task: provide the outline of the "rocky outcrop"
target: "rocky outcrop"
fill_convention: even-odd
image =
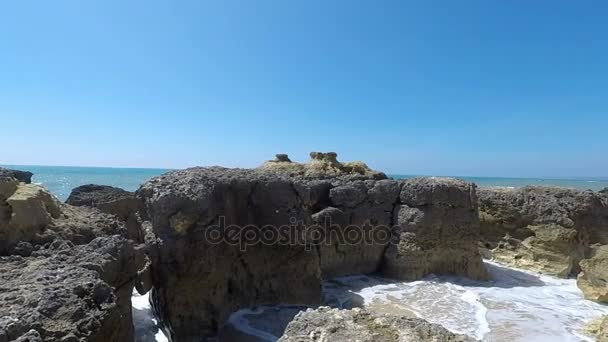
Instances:
[[[443,178],[417,178],[403,182],[400,194],[400,204],[395,209],[395,218],[396,230],[393,235],[393,240],[386,252],[383,267],[383,274],[392,278],[411,280],[419,279],[428,273],[443,273],[464,275],[474,279],[486,279],[488,275],[482,261],[477,244],[479,237],[479,225],[475,185],[460,180]]]
[[[33,173],[28,171],[25,171],[8,169],[0,167],[0,178],[13,178],[20,182],[23,182],[29,184],[31,183],[31,179],[33,175]]]
[[[416,318],[409,318],[393,315],[386,315],[377,314],[361,309],[343,310],[321,307],[315,310],[310,309],[297,315],[293,321],[288,325],[284,334],[278,341],[283,342],[296,342],[317,341],[321,342],[342,341],[381,342],[405,342],[446,341],[475,341],[467,336],[454,334],[441,326]]]
[[[141,230],[141,221],[139,214],[143,209],[140,201],[135,197],[134,193],[118,188],[110,186],[89,184],[74,188],[65,203],[75,206],[85,206],[97,208],[103,212],[110,214],[116,215],[119,220],[125,222],[128,230],[129,238],[139,242],[143,241],[143,236]]]
[[[0,340],[12,341],[27,335],[39,335],[43,341],[133,341],[130,297],[133,287],[132,282],[136,272],[137,254],[129,241],[118,236],[95,239],[88,244],[76,246],[67,240],[56,240],[47,247],[35,250],[30,257],[14,256],[0,257]]]
[[[603,245],[592,249],[590,258],[580,262],[581,270],[582,270],[577,279],[577,285],[583,293],[586,299],[592,300],[597,302],[608,303],[608,245]]]
[[[12,177],[0,177],[0,341],[133,341],[130,296],[139,271],[143,266],[144,256],[140,246],[136,248],[127,237],[125,226],[114,217],[91,208],[79,208],[61,203],[43,188],[36,185],[23,183]]]
[[[150,254],[152,258],[152,302],[173,340],[186,341],[214,335],[232,312],[242,308],[265,304],[288,304],[319,305],[321,298],[321,279],[342,275],[381,272],[388,276],[401,279],[417,279],[431,272],[456,274],[478,278],[487,277],[476,246],[479,236],[474,185],[465,182],[447,179],[421,179],[406,181],[378,180],[375,175],[349,174],[334,177],[287,173],[270,168],[250,170],[213,167],[175,171],[150,180],[137,191],[137,196],[144,202]],[[396,222],[398,235],[391,243],[391,228]]]
[[[386,179],[387,177],[384,173],[372,170],[364,163],[359,161],[351,162],[338,162],[336,152],[329,152],[325,153],[319,152],[310,152],[310,161],[302,164],[291,161],[287,154],[277,154],[275,159],[266,162],[260,168],[266,170],[270,170],[274,172],[316,178],[328,178],[342,176],[349,176],[372,179]]]
[[[585,332],[590,335],[595,337],[597,342],[608,342],[608,316],[603,316],[598,319],[594,320],[588,324],[585,328]]]
[[[589,250],[588,246],[595,243],[608,244],[608,207],[602,195],[597,192],[545,187],[525,187],[517,189],[483,188],[478,191],[481,229],[481,235],[487,247],[493,248],[493,257],[503,263],[561,277],[565,277],[578,274],[580,261],[585,258]]]

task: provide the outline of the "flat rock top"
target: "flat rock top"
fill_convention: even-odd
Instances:
[[[134,197],[134,193],[115,187],[102,185],[88,184],[89,185],[84,185],[74,188],[66,201],[66,203],[73,205],[80,206],[86,205],[87,206],[94,206],[95,204],[113,202]]]
[[[343,310],[326,307],[321,307],[315,310],[310,309],[297,315],[293,321],[288,325],[284,334],[278,341],[285,342],[328,341],[393,342],[460,341],[475,341],[467,336],[454,334],[441,326],[416,318],[410,318],[394,315],[372,313],[364,309]]]

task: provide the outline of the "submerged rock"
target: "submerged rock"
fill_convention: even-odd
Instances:
[[[594,248],[589,259],[583,260],[580,264],[582,272],[578,276],[577,281],[577,285],[583,293],[586,299],[592,300],[597,302],[608,303],[608,245],[605,245]]]
[[[321,342],[342,341],[381,342],[395,342],[456,341],[475,341],[467,336],[454,334],[441,326],[418,318],[410,318],[394,315],[373,313],[363,309],[342,310],[325,307],[321,307],[315,310],[310,309],[304,312],[299,313],[287,327],[279,342],[296,342],[317,341]]]
[[[596,243],[608,244],[608,207],[602,195],[594,192],[559,188],[529,186],[517,189],[483,188],[478,191],[481,229],[481,236],[485,243],[495,248],[492,252],[496,259],[507,264],[561,277],[576,275],[580,271],[579,262],[586,257],[589,245]]]
[[[8,169],[0,167],[0,178],[13,178],[20,182],[27,183],[25,184],[30,184],[33,173],[28,171],[25,171]]]

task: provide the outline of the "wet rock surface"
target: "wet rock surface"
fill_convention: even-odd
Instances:
[[[286,342],[325,341],[323,342],[336,341],[386,342],[443,341],[475,341],[469,337],[452,333],[441,326],[416,318],[408,318],[396,315],[372,313],[364,309],[341,310],[325,307],[299,313],[287,327],[285,332],[279,341]]]
[[[186,341],[214,335],[230,314],[242,308],[264,305],[285,304],[318,305],[321,300],[321,280],[336,276],[382,272],[399,279],[417,279],[431,272],[456,274],[479,278],[487,277],[477,247],[479,236],[474,186],[469,183],[446,179],[399,181],[349,174],[331,178],[279,172],[267,169],[231,169],[212,167],[175,171],[150,180],[137,191],[137,195],[144,203],[149,229],[154,237],[149,240],[152,259],[152,302],[174,340]],[[210,242],[209,231],[225,233],[233,226],[284,227],[299,222],[305,227],[319,227],[321,236],[312,235],[302,243],[255,243],[242,245],[244,240]],[[323,239],[323,234],[331,232],[346,237],[354,227],[378,236],[371,241],[355,235],[355,240]],[[391,227],[396,223],[400,224],[398,238],[391,242]],[[408,217],[403,214],[408,208],[418,214]],[[395,251],[388,255],[387,249]],[[443,225],[442,220],[451,220]]]
[[[608,245],[605,245],[593,248],[589,259],[582,260],[580,264],[582,270],[577,279],[577,284],[583,293],[586,299],[592,300],[597,302],[608,303]]]
[[[608,244],[608,208],[604,197],[601,193],[549,187],[525,187],[517,189],[482,188],[478,192],[482,240],[491,248],[495,248],[492,252],[495,259],[511,265],[561,277],[574,276],[580,271],[579,262],[587,256],[591,244]]]

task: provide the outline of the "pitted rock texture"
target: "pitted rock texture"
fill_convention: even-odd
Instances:
[[[46,190],[38,185],[21,183],[12,178],[0,178],[0,255],[18,254],[29,253],[33,246],[48,243],[58,238],[69,240],[76,244],[85,244],[97,237],[117,234],[127,236],[127,232],[123,224],[111,216],[90,208],[78,208],[60,203],[57,199]]]
[[[486,274],[477,249],[479,236],[474,185],[465,182],[446,179],[399,181],[350,174],[331,178],[289,174],[266,169],[231,169],[212,167],[175,171],[150,180],[137,191],[137,195],[145,204],[145,230],[149,232],[149,253],[152,257],[152,302],[174,341],[188,341],[214,335],[231,313],[239,309],[264,304],[289,304],[318,305],[321,299],[321,280],[342,275],[381,272],[399,279],[417,279],[431,272],[450,273],[485,279]],[[210,231],[229,232],[231,226],[288,227],[296,222],[307,228],[316,227],[323,233],[333,232],[342,237],[354,226],[368,230],[373,235],[384,235],[384,239],[344,241],[337,239],[325,240],[316,235],[300,244],[263,243],[243,247],[226,240],[212,242],[208,235]],[[394,243],[401,244],[403,233],[414,248],[389,246],[392,225],[398,222],[400,235]],[[417,211],[419,220],[410,225],[399,214],[406,207]],[[397,250],[394,254],[385,255],[387,248]]]
[[[33,173],[28,171],[24,171],[18,170],[8,169],[0,167],[0,178],[13,178],[20,182],[30,184]]]
[[[0,341],[24,340],[28,337],[40,335],[41,341],[133,341],[130,297],[138,263],[138,256],[131,242],[119,236],[93,239],[89,244],[76,246],[67,240],[55,240],[46,247],[36,250],[28,258],[16,255],[0,257]]]
[[[488,247],[495,248],[492,252],[495,259],[511,265],[561,277],[576,275],[580,271],[579,264],[589,251],[588,246],[595,243],[608,244],[608,207],[604,196],[599,193],[560,188],[542,187],[525,187],[516,189],[481,188],[478,192],[481,229],[481,236]]]
[[[110,214],[116,215],[118,219],[126,223],[129,235],[129,238],[139,242],[143,241],[141,229],[141,219],[139,215],[143,208],[142,203],[136,198],[134,193],[119,188],[102,185],[88,184],[73,189],[65,203],[75,206],[85,206],[97,208],[101,211]]]
[[[464,181],[446,178],[416,178],[403,181],[400,194],[400,204],[395,209],[395,225],[392,242],[386,251],[383,267],[383,274],[392,278],[410,280],[418,279],[430,273],[443,273],[463,275],[475,279],[487,279],[488,275],[478,250],[479,226],[475,185]]]
[[[593,248],[589,259],[586,259],[580,262],[581,272],[578,276],[577,281],[577,285],[583,293],[586,299],[592,300],[597,302],[608,303],[608,245],[604,245]]]
[[[372,313],[363,309],[342,310],[325,307],[321,307],[315,310],[310,309],[300,313],[289,324],[279,342],[322,342],[345,341],[376,342],[444,342],[452,341],[466,342],[475,341],[467,336],[454,334],[441,326],[416,318],[409,318],[393,315]]]
[[[124,224],[111,215],[105,214],[93,208],[80,208],[61,203],[43,188],[37,185],[23,183],[12,177],[0,177],[0,341],[133,341],[130,298],[134,284],[146,258],[141,246],[135,248],[128,238]]]

